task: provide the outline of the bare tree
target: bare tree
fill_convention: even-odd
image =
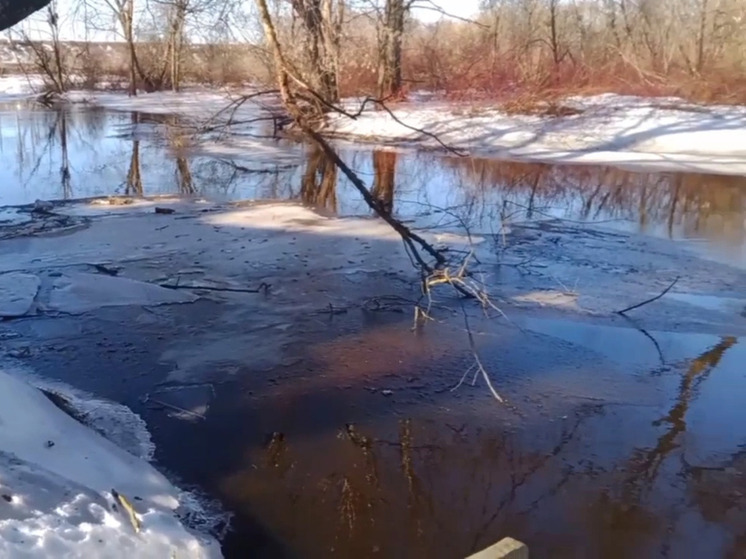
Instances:
[[[44,78],[47,91],[60,94],[65,92],[69,84],[69,72],[66,66],[66,57],[63,51],[64,47],[60,38],[60,21],[56,1],[52,1],[45,10],[45,21],[42,27],[35,29],[37,37],[32,37],[25,27],[10,33],[11,44],[16,54],[19,64],[23,67],[23,59],[27,48],[33,55],[34,70]],[[19,41],[13,39],[17,36]]]
[[[108,11],[115,19],[121,36],[124,40],[127,52],[129,81],[128,91],[130,96],[137,96],[138,79],[142,81],[147,89],[153,89],[153,82],[144,71],[139,60],[136,45],[135,20],[136,9],[135,0],[102,0],[102,5],[95,0],[83,0],[88,10],[95,15],[102,16],[102,8]]]

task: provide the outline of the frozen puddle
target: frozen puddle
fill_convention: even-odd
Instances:
[[[668,363],[684,360],[694,354],[705,352],[707,348],[717,344],[720,338],[716,336],[696,333],[679,333],[652,331],[644,333],[632,327],[605,326],[597,324],[558,319],[538,319],[531,318],[522,320],[522,325],[528,330],[564,341],[585,348],[634,370],[649,370],[659,365],[661,361]]]

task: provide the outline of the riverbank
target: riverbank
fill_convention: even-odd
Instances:
[[[638,170],[696,172],[729,175],[746,174],[746,135],[746,108],[739,106],[697,105],[674,98],[648,98],[606,94],[586,97],[575,97],[532,107],[532,114],[509,112],[499,106],[487,104],[444,103],[435,101],[412,102],[392,104],[389,111],[377,111],[369,104],[359,113],[361,103],[346,101],[343,106],[354,118],[337,113],[329,114],[325,130],[332,137],[370,145],[435,150],[445,154],[559,163],[615,165]],[[279,111],[277,100],[270,97],[256,98],[238,105],[242,95],[254,92],[197,90],[180,94],[158,93],[129,98],[118,94],[72,93],[67,97],[76,102],[84,101],[112,109],[177,114],[214,125],[225,121],[229,114],[239,124],[232,126],[229,132],[238,134],[257,125],[255,119]]]
[[[391,147],[429,149],[451,154],[557,163],[608,164],[652,171],[681,171],[733,175],[746,174],[746,152],[741,146],[746,144],[746,107],[731,105],[706,105],[690,103],[677,98],[633,97],[610,93],[583,97],[570,97],[545,103],[535,102],[524,108],[504,107],[488,103],[448,103],[425,100],[391,104],[388,111],[376,111],[369,102],[361,113],[362,101],[348,100],[342,105],[354,118],[337,113],[330,114],[325,129],[328,134],[339,139]],[[256,129],[260,120],[281,111],[278,98],[262,95],[242,102],[244,96],[256,94],[254,89],[216,89],[193,87],[180,93],[159,92],[129,97],[124,92],[72,91],[63,97],[70,102],[91,104],[114,110],[176,115],[189,120],[197,129],[221,127],[229,120],[236,122],[228,129],[233,136]],[[7,77],[0,81],[0,100],[15,101],[33,96],[39,81],[22,77]],[[239,147],[248,150],[261,145],[244,137]]]

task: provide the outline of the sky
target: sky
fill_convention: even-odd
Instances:
[[[101,30],[93,31],[89,30],[87,38],[85,27],[80,20],[80,16],[75,17],[75,7],[80,0],[58,0],[60,18],[62,22],[61,29],[63,40],[87,40],[104,41],[117,40],[119,36],[115,32]],[[473,16],[478,12],[480,0],[422,0],[422,3],[430,3],[455,16],[467,18]],[[32,38],[49,38],[44,16],[36,15],[34,19],[21,24]],[[436,10],[420,8],[413,8],[412,15],[423,22],[431,23],[445,17]]]

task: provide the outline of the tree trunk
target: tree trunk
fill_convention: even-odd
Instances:
[[[292,0],[294,13],[300,18],[306,38],[306,55],[308,80],[327,103],[336,103],[339,99],[339,94],[337,80],[337,72],[339,45],[339,35],[341,31],[341,1],[338,7],[338,12],[335,17],[332,0]]]
[[[61,50],[61,46],[59,34],[59,18],[53,3],[48,8],[48,21],[51,28],[56,78],[58,92],[61,93],[65,92],[66,86],[63,71],[63,64]]]
[[[181,63],[183,47],[184,29],[186,18],[187,4],[188,0],[179,0],[173,7],[171,16],[172,18],[170,30],[169,50],[170,58],[170,75],[171,89],[174,91],[180,91],[181,73]]]
[[[703,69],[705,61],[706,24],[707,23],[708,5],[708,0],[701,0],[702,4],[701,5],[697,51],[697,73],[701,73]]]
[[[134,18],[134,0],[127,0],[120,15],[120,21],[123,29],[123,33],[128,46],[129,56],[130,56],[129,69],[130,78],[129,91],[130,96],[137,96],[137,78],[136,73],[137,57],[134,42],[133,20]]]
[[[379,47],[378,92],[380,98],[386,98],[400,95],[402,88],[402,73],[401,69],[402,41],[406,8],[403,0],[386,0],[382,38],[382,43]]]

